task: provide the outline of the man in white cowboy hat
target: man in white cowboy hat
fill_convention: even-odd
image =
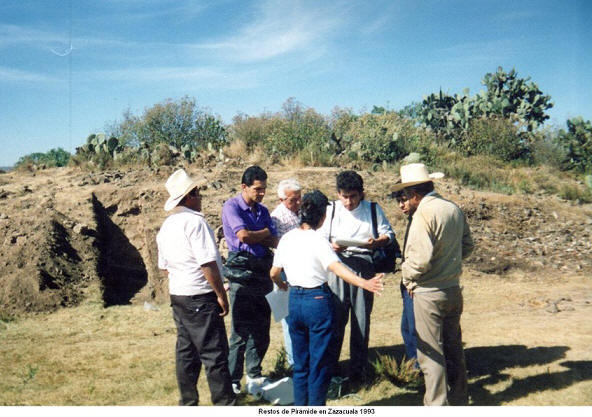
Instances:
[[[433,179],[442,178],[442,173],[429,174],[424,164],[417,163],[401,166],[401,182],[393,187],[393,191],[403,190],[413,214],[404,249],[405,258],[402,267],[403,284],[412,297],[418,343],[417,349],[418,361],[425,378],[426,391],[424,398],[424,405],[468,405],[466,368],[461,334],[460,319],[463,307],[463,300],[459,280],[461,273],[461,261],[473,251],[473,243],[465,215],[457,205],[443,198],[434,191]]]
[[[199,397],[196,387],[202,363],[205,367],[213,405],[235,405],[236,400],[232,388],[228,364],[228,354],[229,350],[223,317],[228,314],[229,305],[220,272],[222,265],[213,232],[201,212],[201,202],[200,187],[205,184],[205,180],[193,180],[182,168],[173,173],[168,179],[165,186],[170,196],[165,204],[164,209],[172,212],[165,220],[157,236],[159,268],[167,270],[169,281],[169,289],[174,320],[177,328],[176,359],[176,373],[180,397],[179,405],[198,405]]]

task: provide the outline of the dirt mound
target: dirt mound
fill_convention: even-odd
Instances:
[[[464,208],[472,228],[476,245],[475,253],[468,260],[471,267],[484,273],[501,274],[516,268],[534,272],[559,270],[569,272],[581,272],[590,273],[592,269],[592,245],[591,241],[592,221],[589,210],[560,202],[551,197],[545,199],[520,196],[482,196],[465,202]]]
[[[78,303],[88,282],[96,277],[94,260],[95,256],[95,249],[92,243],[93,231],[74,222],[63,214],[47,207],[41,217],[32,215],[28,218],[14,218],[6,216],[0,224],[0,239],[3,243],[2,256],[3,261],[0,265],[0,304],[3,310],[13,313],[25,311],[36,311],[51,310],[61,306],[69,306]]]
[[[150,301],[165,302],[168,297],[166,277],[158,269],[155,236],[166,215],[162,208],[167,196],[163,184],[176,167],[91,173],[65,168],[26,173],[0,173],[0,312],[42,311],[75,304],[85,296],[85,288],[92,282],[99,282],[105,306]],[[476,244],[475,253],[468,259],[467,268],[486,274],[502,275],[514,270],[528,271],[534,280],[549,276],[561,271],[588,274],[592,271],[592,210],[590,206],[577,206],[553,197],[527,196],[510,196],[465,189],[446,179],[437,183],[439,193],[460,205],[467,214]],[[214,231],[221,225],[221,208],[225,200],[238,194],[243,167],[234,162],[225,164],[213,161],[209,165],[203,162],[186,168],[190,174],[207,179],[208,186],[204,193],[203,212]],[[298,168],[262,165],[268,172],[268,193],[264,202],[271,210],[277,205],[276,186],[281,179],[296,177],[306,190],[317,188],[336,199],[335,181],[338,168]],[[380,202],[401,242],[407,222],[390,193],[392,172],[359,171],[364,179],[367,199]]]

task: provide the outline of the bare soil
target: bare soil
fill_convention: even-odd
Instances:
[[[473,402],[483,405],[506,404],[592,404],[592,326],[588,318],[592,310],[592,206],[569,203],[552,196],[504,195],[462,188],[447,178],[437,183],[439,193],[460,205],[467,215],[477,248],[467,261],[463,277],[466,304],[463,322]],[[163,206],[167,196],[164,183],[175,167],[164,167],[91,173],[73,168],[62,168],[31,172],[0,173],[0,317],[30,317],[78,305],[98,286],[104,307],[142,304],[146,301],[165,306],[168,296],[166,279],[157,268],[155,236],[165,216]],[[190,175],[207,178],[208,186],[204,193],[203,210],[210,225],[216,230],[221,224],[220,213],[223,202],[238,192],[244,167],[232,162],[206,161],[186,167]],[[395,289],[377,302],[373,316],[373,330],[371,341],[374,351],[401,354],[399,328],[400,302]],[[268,194],[264,202],[271,210],[276,204],[275,187],[282,178],[297,177],[307,191],[316,187],[335,199],[335,168],[293,168],[277,166],[268,166]],[[367,198],[381,203],[401,241],[406,221],[388,191],[396,175],[391,171],[360,171],[365,181]],[[575,391],[572,401],[566,397],[540,398],[538,393],[550,390],[570,392],[571,387],[583,383],[584,388]],[[395,393],[396,403],[417,403],[419,394]],[[387,388],[378,398],[360,394],[366,403],[383,404],[390,394]],[[360,404],[351,398],[345,402],[335,401],[337,405]],[[387,279],[396,288],[399,276],[393,275]],[[547,368],[546,376],[540,373],[541,366]]]

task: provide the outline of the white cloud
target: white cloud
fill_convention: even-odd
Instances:
[[[231,89],[242,89],[255,87],[258,83],[258,73],[254,71],[240,71],[232,72],[213,67],[172,67],[133,68],[110,70],[89,71],[82,73],[84,79],[103,80],[109,80],[122,82],[139,83],[153,83],[180,82],[185,83],[189,88],[193,84],[198,85],[202,88]]]
[[[21,26],[5,24],[0,24],[0,46],[24,44],[29,44],[33,43],[37,44],[41,43],[45,45],[56,42],[65,42],[67,41],[66,37],[52,32]]]
[[[214,4],[221,3],[222,0],[203,1],[184,0],[102,0],[102,4],[97,5],[104,7],[106,14],[99,18],[111,20],[116,19],[120,21],[134,21],[155,19],[161,19],[167,16],[174,16],[178,19],[185,20],[194,18],[198,16]]]
[[[324,47],[335,34],[336,30],[343,24],[348,7],[338,4],[324,7],[322,2],[314,2],[307,4],[299,1],[287,2],[268,0],[258,6],[254,20],[238,30],[238,33],[214,42],[196,44],[195,47],[216,52],[223,58],[243,62],[258,62],[295,52],[313,52]]]
[[[60,81],[55,78],[48,76],[44,74],[26,71],[18,70],[11,68],[4,67],[0,67],[0,82],[53,82]]]
[[[436,63],[438,65],[447,65],[458,66],[476,64],[480,64],[490,62],[498,62],[509,59],[517,55],[521,52],[523,46],[519,39],[500,39],[502,40],[468,42],[441,49],[438,53],[444,58]]]

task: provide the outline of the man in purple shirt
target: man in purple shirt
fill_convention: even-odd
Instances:
[[[229,359],[229,365],[234,393],[240,393],[240,384],[245,364],[247,375],[247,385],[251,384],[262,385],[265,381],[262,372],[261,364],[270,342],[270,332],[271,310],[264,296],[272,290],[272,282],[269,277],[273,257],[269,247],[276,247],[278,242],[277,233],[267,208],[261,204],[267,188],[267,175],[263,169],[258,166],[250,166],[243,174],[240,194],[226,201],[222,210],[223,231],[229,251],[228,258],[224,267],[224,274],[230,283],[231,329]]]

